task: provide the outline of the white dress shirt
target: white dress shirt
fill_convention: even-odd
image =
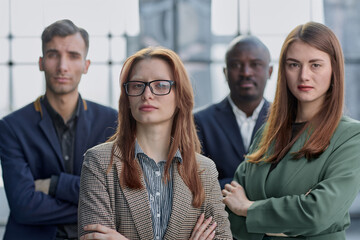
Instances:
[[[253,131],[254,128],[258,117],[261,110],[263,106],[265,101],[263,99],[254,111],[252,115],[253,116],[247,117],[246,113],[239,109],[232,100],[229,94],[228,99],[229,101],[233,111],[236,118],[237,123],[239,127],[245,149],[248,150],[250,146],[250,143]]]

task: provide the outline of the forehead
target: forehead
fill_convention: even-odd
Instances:
[[[261,47],[255,44],[251,43],[242,43],[235,45],[228,53],[227,58],[228,62],[230,60],[256,60],[269,61],[269,58],[266,51]]]
[[[130,78],[137,78],[141,79],[152,78],[153,80],[158,79],[164,79],[171,80],[172,78],[172,71],[170,66],[166,61],[159,58],[150,58],[148,59],[143,59],[139,61],[134,65],[132,70],[130,74]]]
[[[75,33],[75,34],[63,37],[59,36],[54,36],[49,42],[45,44],[45,52],[50,49],[59,51],[59,52],[63,51],[68,52],[78,52],[81,54],[85,55],[86,49],[85,42],[80,33]]]
[[[302,59],[317,59],[319,58],[325,60],[330,60],[330,56],[325,52],[318,49],[304,42],[300,41],[295,41],[289,45],[286,55],[287,58]]]

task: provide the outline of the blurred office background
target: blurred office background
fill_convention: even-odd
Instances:
[[[175,50],[183,60],[193,83],[195,94],[196,108],[219,101],[228,94],[228,87],[222,72],[227,44],[236,36],[250,34],[258,36],[270,49],[274,71],[272,78],[268,81],[264,96],[272,102],[274,95],[277,75],[278,59],[282,43],[286,36],[295,26],[312,20],[326,24],[336,33],[342,44],[346,61],[346,113],[356,119],[360,119],[359,97],[360,83],[357,79],[360,73],[360,1],[352,0],[30,0],[0,0],[0,118],[13,111],[33,101],[44,92],[45,86],[43,74],[38,69],[38,59],[41,54],[41,43],[40,36],[44,28],[56,20],[67,18],[88,31],[90,36],[90,48],[88,57],[92,62],[88,74],[84,75],[80,84],[80,92],[84,98],[117,108],[117,102],[120,91],[118,81],[121,68],[126,57],[143,47],[151,45],[161,45]],[[360,239],[360,201],[358,197],[351,210],[353,224],[347,232],[349,240]],[[2,237],[8,214],[8,207],[4,193],[2,180],[0,180],[0,239]]]

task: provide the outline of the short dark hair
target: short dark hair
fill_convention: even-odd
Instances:
[[[253,35],[242,35],[236,37],[229,43],[225,56],[225,61],[227,64],[229,54],[239,45],[246,44],[252,45],[257,47],[258,48],[263,49],[266,55],[265,55],[267,59],[269,62],[271,61],[270,52],[267,46],[257,37]]]
[[[64,37],[78,33],[80,33],[85,43],[86,51],[86,56],[88,52],[89,46],[89,36],[86,30],[82,28],[76,26],[72,21],[67,19],[62,19],[64,20],[59,20],[53,23],[44,29],[44,30],[41,37],[42,41],[42,50],[44,55],[44,53],[46,44],[49,42],[56,36]]]

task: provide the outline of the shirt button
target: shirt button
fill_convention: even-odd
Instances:
[[[157,213],[157,217],[159,218],[160,217],[160,213]]]
[[[69,156],[67,154],[64,158],[66,161],[69,160]]]
[[[157,174],[155,175],[159,177],[161,175],[160,172],[161,171],[156,171],[155,174]]]
[[[156,239],[160,239],[159,236],[156,236]]]
[[[160,196],[160,192],[156,192],[156,196]]]

